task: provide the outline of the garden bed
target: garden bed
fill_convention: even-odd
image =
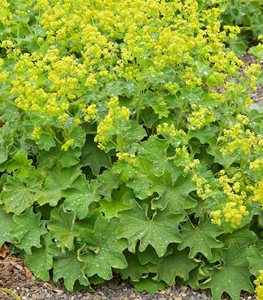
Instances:
[[[209,299],[206,290],[217,300],[226,295],[234,300],[254,298],[242,292],[257,293],[259,300],[263,300],[263,217],[263,135],[262,84],[262,72],[260,62],[263,58],[262,5],[258,0],[252,2],[187,0],[181,1],[129,0],[125,1],[107,0],[4,0],[0,10],[0,219],[1,277],[2,292],[16,298],[29,299],[119,299]],[[247,48],[250,55],[241,56]]]

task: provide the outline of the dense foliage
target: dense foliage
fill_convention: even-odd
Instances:
[[[230,25],[239,26],[241,32],[240,33],[237,38],[229,42],[229,44],[234,51],[235,51],[237,55],[241,55],[250,46],[258,42],[258,36],[263,35],[263,2],[260,0],[217,0],[215,1],[211,1],[212,3],[217,4],[221,11],[220,21],[222,25]],[[205,1],[201,1],[202,4]],[[207,3],[210,1],[206,1],[206,5]]]
[[[209,288],[216,300],[226,291],[233,299],[239,299],[241,290],[253,292],[253,280],[258,277],[256,281],[258,294],[263,291],[263,260],[262,217],[263,195],[263,109],[253,105],[250,97],[260,73],[260,64],[245,65],[229,47],[241,30],[237,27],[222,24],[222,6],[209,1],[105,0],[16,0],[10,1],[2,0],[0,10],[0,114],[1,118],[0,143],[1,196],[0,201],[0,246],[5,242],[11,243],[23,256],[26,264],[38,278],[49,280],[51,274],[54,281],[63,280],[67,289],[72,290],[75,284],[90,287],[112,278],[114,272],[131,281],[138,290],[154,291],[175,283],[188,284],[194,288]],[[261,43],[250,51],[259,58],[263,59],[263,47]]]

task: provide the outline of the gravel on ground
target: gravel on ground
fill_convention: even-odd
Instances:
[[[69,293],[63,286],[61,282],[57,284],[50,282],[44,282],[40,280],[36,280],[28,269],[23,264],[23,260],[12,257],[0,261],[0,289],[1,287],[9,289],[13,291],[19,296],[21,300],[102,300],[211,300],[212,298],[208,292],[204,291],[196,291],[186,286],[180,286],[175,285],[167,288],[154,294],[149,294],[145,292],[136,292],[132,286],[128,283],[123,281],[117,277],[102,286],[94,288],[94,292],[81,291]],[[15,298],[0,290],[0,299],[3,300],[11,300]],[[252,300],[256,300],[255,296],[244,294],[240,299]],[[227,296],[224,300],[230,299]]]

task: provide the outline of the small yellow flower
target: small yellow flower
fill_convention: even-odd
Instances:
[[[61,150],[66,151],[68,151],[69,147],[73,145],[74,143],[74,139],[70,139],[68,140],[61,146]]]
[[[263,300],[263,270],[260,270],[259,273],[259,275],[255,281],[254,279],[254,284],[256,285],[256,289],[257,299],[259,300]]]
[[[34,140],[38,140],[40,138],[41,132],[41,127],[37,125],[34,127],[34,129],[31,136]]]

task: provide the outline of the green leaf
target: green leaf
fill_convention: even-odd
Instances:
[[[241,57],[243,53],[247,50],[247,45],[242,38],[237,37],[237,38],[233,39],[235,40],[229,39],[228,42],[229,44],[231,49],[233,49],[236,54],[236,55]]]
[[[165,211],[161,211],[151,217],[147,215],[148,210],[147,206],[141,207],[136,203],[133,208],[127,211],[120,213],[120,226],[119,237],[125,238],[129,241],[129,246],[136,245],[137,241],[140,241],[139,251],[144,251],[149,244],[155,249],[158,256],[163,256],[165,253],[169,244],[174,242],[176,243],[182,241],[179,232],[178,226],[180,222],[184,219],[184,216],[180,214],[172,214]]]
[[[33,168],[33,170],[35,169],[31,166],[32,164],[32,160],[30,159],[28,159],[28,155],[27,153],[23,151],[20,151],[13,155],[12,159],[8,161],[6,170],[10,173],[15,171],[16,169],[16,177],[23,179],[24,178],[28,177],[32,171]]]
[[[33,248],[32,250],[32,254],[30,255],[25,255],[24,262],[27,267],[34,273],[34,276],[42,280],[47,281],[50,279],[49,272],[52,269],[53,265],[53,249],[54,245],[52,242],[51,236],[48,234],[46,234],[42,236],[42,244],[41,242],[42,247],[40,248]]]
[[[6,180],[3,187],[1,194],[1,201],[4,205],[5,212],[12,212],[16,214],[20,214],[28,208],[31,207],[36,200],[36,195],[39,191],[41,187],[41,183],[35,178],[31,178],[25,182],[22,181],[18,178],[10,176],[7,176]]]
[[[145,250],[146,251],[141,252],[137,252],[137,256],[140,264],[145,265],[152,263],[150,264],[158,264],[161,260],[161,259],[156,253],[156,252],[152,246],[148,246]],[[172,250],[172,248],[170,247],[168,247],[166,252],[165,255],[167,255],[171,254]]]
[[[138,163],[140,170],[132,172],[132,178],[125,184],[129,187],[132,188],[136,197],[140,199],[145,199],[151,197],[153,193],[162,194],[167,190],[167,187],[171,186],[174,179],[178,177],[178,171],[174,169],[171,174],[169,169],[169,172],[165,172],[163,176],[158,177],[153,175],[154,173],[154,168],[153,163],[149,160],[145,158],[140,158]]]
[[[155,176],[159,176],[163,175],[168,166],[168,160],[166,150],[167,152],[167,144],[165,140],[161,140],[156,136],[151,136],[148,140],[141,143],[139,150],[139,156],[146,158],[154,164],[153,172],[150,174],[154,174]]]
[[[157,292],[159,290],[164,290],[165,286],[165,283],[163,282],[157,282],[153,280],[150,278],[144,278],[146,279],[142,279],[138,282],[133,282],[134,287],[137,292],[140,292],[145,291],[151,294],[153,294]]]
[[[108,82],[105,88],[105,92],[111,97],[119,95],[123,96],[130,97],[133,95],[135,89],[135,85],[133,82],[127,81],[117,80],[119,81],[112,81]]]
[[[239,300],[241,291],[246,291],[252,293],[254,289],[250,279],[251,274],[248,268],[248,252],[246,247],[240,248],[236,246],[232,246],[222,251],[222,259],[224,263],[222,266],[214,268],[211,272],[211,280],[201,285],[202,288],[210,288],[212,292],[213,300],[220,300],[221,296],[224,292],[228,293],[232,300]]]
[[[6,161],[7,161],[8,157],[9,150],[8,149],[6,145],[2,142],[1,143],[1,138],[0,140],[0,163],[2,163]]]
[[[149,197],[153,194],[153,190],[152,189],[154,182],[149,179],[147,175],[139,173],[135,173],[137,176],[133,178],[126,183],[127,187],[133,189],[135,196],[140,199],[145,199]]]
[[[118,129],[117,141],[116,142],[119,148],[119,150],[125,151],[130,149],[132,144],[138,142],[144,138],[146,136],[146,132],[143,127],[133,120],[129,120],[128,122],[126,121],[122,123]]]
[[[141,278],[143,274],[147,274],[150,270],[148,269],[148,265],[141,265],[139,261],[137,255],[127,252],[125,255],[128,265],[126,268],[119,271],[121,274],[123,279],[129,279],[129,278],[133,281],[139,281]]]
[[[183,278],[186,282],[189,278],[189,272],[194,269],[197,265],[197,263],[193,260],[188,258],[188,251],[179,251],[174,248],[173,252],[171,255],[165,256],[162,260],[156,267],[156,274],[157,272],[156,280],[161,280],[165,282],[170,285],[173,285],[175,282],[175,277],[178,277],[176,276]]]
[[[10,131],[10,125],[8,124],[9,125],[6,129],[6,131],[5,131],[2,129],[6,127],[0,127],[0,164],[1,164],[6,161],[7,161],[9,152],[9,148],[10,150],[12,143],[13,145],[13,133],[11,129]]]
[[[110,220],[110,219],[115,217],[118,218],[119,214],[119,212],[127,210],[130,208],[130,203],[134,196],[132,190],[129,189],[125,187],[121,187],[121,189],[119,190],[114,190],[112,194],[111,200],[101,200],[100,203],[100,210],[102,211],[106,218]]]
[[[139,102],[142,106],[141,108],[149,107],[151,107],[156,115],[157,115],[160,120],[163,117],[168,117],[169,112],[166,100],[162,95],[158,96],[156,93],[148,91],[144,95],[140,95],[140,102]],[[138,103],[137,105],[140,109],[140,107]]]
[[[78,148],[74,149],[70,149],[67,151],[63,151],[59,153],[58,160],[63,168],[68,168],[74,166],[79,163],[80,160],[81,150]]]
[[[152,204],[152,209],[158,209],[156,208],[162,209],[167,208],[170,212],[174,213],[178,213],[184,211],[182,210],[189,209],[195,207],[197,203],[196,200],[189,197],[188,194],[196,189],[196,185],[192,180],[190,175],[185,177],[181,176],[176,180],[175,184],[171,187],[168,186],[163,195],[159,198],[153,199]]]
[[[200,142],[201,144],[205,144],[214,145],[216,141],[215,138],[216,133],[218,129],[217,126],[209,125],[210,126],[206,126],[201,129],[197,130],[191,130],[188,134],[190,139],[194,137],[197,138]]]
[[[79,219],[84,219],[88,214],[91,203],[99,201],[101,197],[97,194],[98,187],[100,187],[100,183],[96,180],[91,180],[90,182],[86,180],[84,175],[82,175],[74,182],[70,188],[61,193],[65,197],[64,206],[66,209],[74,211]]]
[[[103,167],[107,169],[111,167],[111,160],[109,155],[103,151],[98,148],[96,144],[92,139],[90,135],[82,150],[82,166],[89,166],[91,169],[93,174],[95,175],[99,175],[101,168]]]
[[[159,120],[158,116],[157,116],[152,108],[153,107],[147,107],[147,108],[142,110],[140,113],[140,117],[143,121],[146,127],[150,128]]]
[[[200,87],[195,87],[191,88],[185,87],[180,89],[180,97],[177,101],[180,103],[185,103],[187,99],[191,104],[197,104],[203,101],[205,95],[204,94],[204,89]],[[174,100],[173,102],[175,102]]]
[[[200,289],[200,282],[208,278],[206,277],[208,276],[206,270],[203,269],[203,267],[207,268],[209,266],[206,266],[204,261],[201,261],[198,268],[196,268],[191,271],[190,270],[189,278],[187,281],[187,283],[191,288],[196,290],[199,289]]]
[[[38,152],[37,161],[37,168],[48,172],[53,169],[58,165],[58,154],[60,150],[56,148],[54,148],[49,151],[40,151]]]
[[[112,170],[107,170],[97,177],[101,185],[98,191],[99,194],[110,200],[111,198],[111,194],[113,190],[118,188],[119,184],[119,179],[117,175],[112,172]]]
[[[247,246],[247,245],[256,243],[257,237],[255,233],[246,228],[242,228],[238,230],[237,230],[232,233],[228,235],[224,238],[222,240],[225,246],[237,245],[239,247]]]
[[[187,247],[191,248],[190,249],[189,258],[193,258],[199,253],[203,254],[207,259],[211,260],[213,257],[211,249],[215,248],[219,248],[223,247],[223,243],[215,238],[222,234],[222,232],[217,226],[211,223],[210,219],[206,219],[201,223],[195,227],[189,222],[185,223],[182,227],[182,229],[180,233],[182,237],[182,243],[178,245],[178,250],[182,250]]]
[[[54,139],[51,135],[44,133],[43,132],[40,136],[40,138],[36,140],[36,144],[37,144],[40,150],[42,150],[49,151],[51,148],[56,146],[56,143]]]
[[[261,239],[259,242],[252,246],[248,249],[248,256],[247,256],[249,264],[249,271],[254,275],[257,277],[259,276],[259,271],[262,270],[263,270],[263,244]]]
[[[84,273],[85,265],[82,261],[79,260],[75,252],[68,252],[68,251],[64,254],[59,256],[54,259],[53,278],[56,283],[60,278],[64,280],[65,287],[70,291],[74,290],[73,289],[74,283],[75,283],[77,279],[81,285],[85,286],[89,286],[89,283],[87,278]]]
[[[226,169],[230,167],[236,159],[237,157],[237,155],[233,154],[231,155],[223,156],[221,152],[220,151],[220,147],[219,145],[213,146],[212,147],[210,143],[210,145],[207,151],[207,152],[214,157],[214,161],[217,162],[226,168]]]
[[[86,133],[84,129],[80,126],[78,126],[74,128],[69,132],[64,131],[63,134],[65,140],[72,139],[74,140],[74,144],[71,147],[72,149],[79,148],[81,149],[84,145],[86,140]]]
[[[50,221],[47,226],[52,236],[52,238],[55,238],[57,246],[63,248],[61,249],[67,248],[71,251],[74,247],[74,239],[77,235],[77,233],[75,227],[74,228],[76,215],[75,211],[69,212],[64,211],[63,206],[60,206],[58,209],[56,208],[51,211]]]
[[[88,276],[92,276],[96,274],[102,278],[107,280],[112,278],[112,268],[123,269],[127,266],[127,263],[124,256],[122,252],[123,252],[127,245],[126,241],[118,239],[117,234],[119,226],[117,220],[115,219],[109,222],[100,215],[95,222],[95,227],[93,231],[87,230],[81,230],[80,235],[81,241],[85,242],[86,246],[81,252],[79,256],[80,260],[85,262],[87,266],[85,271]]]
[[[15,245],[20,249],[25,250],[26,254],[31,254],[31,248],[33,247],[40,248],[41,246],[40,241],[40,237],[46,233],[47,231],[45,227],[45,222],[41,221],[41,217],[40,213],[34,214],[33,209],[28,209],[26,212],[20,215],[13,215],[13,220],[15,224],[11,231],[11,235],[16,239]]]
[[[12,215],[5,212],[2,205],[0,205],[0,248],[6,242],[13,242],[13,237],[11,233],[15,224],[12,220]]]
[[[136,174],[135,167],[132,165],[122,160],[118,160],[113,166],[112,169],[113,173],[118,175],[119,180],[122,182],[127,182],[135,176],[134,174]]]
[[[50,173],[47,177],[44,184],[44,187],[41,192],[39,192],[37,196],[37,200],[40,205],[48,204],[52,206],[56,206],[58,202],[62,197],[62,191],[66,189],[71,187],[72,183],[80,176],[81,172],[78,165],[73,167],[65,169],[64,168],[56,167],[53,172]]]

